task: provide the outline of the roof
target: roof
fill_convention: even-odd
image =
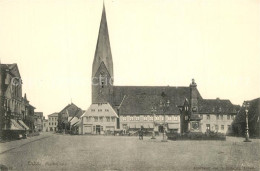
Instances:
[[[101,103],[97,104],[91,104],[87,111],[80,117],[93,116],[102,116],[106,117],[107,116],[111,116],[118,117],[117,113],[115,111],[109,103]]]
[[[163,111],[159,109],[159,105],[160,101],[170,100],[170,106],[166,113],[171,114],[180,114],[178,107],[183,105],[186,98],[190,98],[190,87],[181,87],[159,86],[114,86],[113,92],[114,94],[114,106],[115,108],[121,104],[120,111],[120,115],[139,114],[151,114],[151,109],[153,106],[157,106],[158,112]],[[202,99],[202,98],[197,89],[196,90],[198,94],[198,99]],[[126,98],[123,100],[124,96]]]
[[[77,107],[74,103],[70,103],[72,104],[69,104],[58,113],[61,114],[68,114],[68,117],[77,117],[79,118],[83,113],[81,109],[82,108]]]
[[[47,116],[50,117],[58,117],[58,113],[56,112],[54,113],[53,113]]]
[[[237,105],[233,105],[230,100],[223,100],[218,98],[216,99],[202,99],[198,100],[198,109],[199,113],[225,113],[236,114],[239,110],[239,106]]]
[[[112,55],[110,45],[108,29],[106,15],[105,7],[103,5],[103,8],[100,25],[99,30],[97,43],[96,45],[95,56],[92,67],[92,77],[94,77],[99,68],[101,63],[104,62],[105,65],[108,70],[109,74],[113,77],[113,66]]]
[[[43,116],[43,112],[34,112],[34,115],[42,117]]]

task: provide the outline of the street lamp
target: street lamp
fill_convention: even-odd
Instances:
[[[245,109],[246,119],[246,133],[244,134],[246,134],[244,142],[251,142],[249,139],[249,133],[248,118],[248,111],[249,103],[248,102],[244,102]]]
[[[153,114],[153,120],[154,128],[152,134],[152,138],[150,139],[156,139],[155,136],[155,130],[154,132],[155,126],[155,115],[156,111],[157,111],[155,106],[154,105],[151,109],[151,113]]]
[[[169,108],[170,102],[168,99],[166,103],[161,101],[160,102],[160,108],[162,109],[164,116],[163,132],[163,138],[162,142],[167,142],[166,135],[166,126],[165,128],[166,123],[165,120],[166,122],[165,114],[167,109]]]

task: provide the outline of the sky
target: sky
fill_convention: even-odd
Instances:
[[[198,90],[204,99],[230,99],[232,103],[241,105],[244,100],[250,100],[260,96],[260,0],[254,0],[129,0],[105,0],[105,4],[114,68],[114,85],[157,86],[189,86],[193,77],[196,81]],[[45,116],[52,113],[61,111],[66,105],[72,102],[82,109],[87,109],[91,103],[91,73],[103,4],[103,0],[0,0],[0,55],[1,63],[17,63],[23,82],[23,91],[32,105],[36,107],[37,112],[43,111]]]

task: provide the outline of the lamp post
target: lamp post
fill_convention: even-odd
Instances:
[[[155,126],[155,115],[156,111],[157,111],[155,106],[154,105],[151,109],[151,113],[153,114],[153,120],[154,128],[152,134],[152,138],[150,139],[156,139],[155,136],[155,130],[154,132]]]
[[[249,139],[249,133],[248,118],[248,111],[249,103],[248,102],[244,102],[245,109],[246,119],[246,130],[245,135],[246,133],[244,142],[251,142]]]
[[[163,138],[162,142],[167,142],[166,135],[166,126],[165,128],[166,121],[165,114],[167,109],[169,108],[170,102],[168,99],[167,102],[164,102],[160,101],[160,108],[162,109],[164,116],[163,132]]]

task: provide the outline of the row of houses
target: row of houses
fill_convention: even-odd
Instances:
[[[17,64],[0,64],[0,139],[6,138],[10,138],[25,137],[28,133],[41,130],[42,128],[41,123],[43,115],[41,112],[34,112],[35,108],[30,102],[27,98],[26,92],[23,96],[22,88],[22,84],[23,84],[21,76]]]

